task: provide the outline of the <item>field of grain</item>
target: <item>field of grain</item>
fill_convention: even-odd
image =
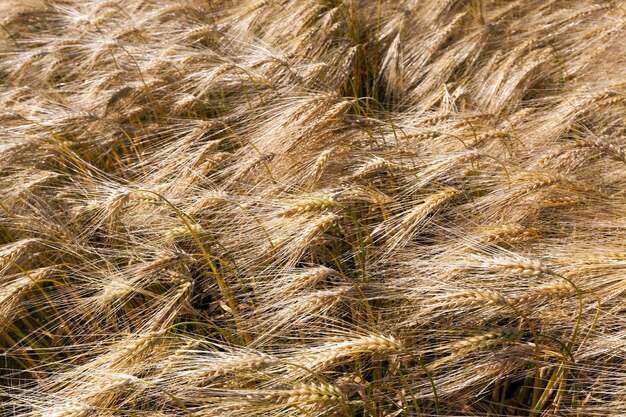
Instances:
[[[0,0],[0,417],[239,417],[622,416],[626,413],[626,5],[622,0]]]

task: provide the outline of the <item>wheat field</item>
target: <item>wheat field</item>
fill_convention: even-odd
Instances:
[[[626,3],[616,0],[0,0],[0,417],[178,416],[199,417],[295,416],[372,417],[431,416],[626,416]]]

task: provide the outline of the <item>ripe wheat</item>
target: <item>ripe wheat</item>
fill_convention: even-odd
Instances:
[[[178,416],[199,417],[619,416],[626,410],[626,309],[626,134],[626,9],[620,0],[0,0],[0,417]]]

